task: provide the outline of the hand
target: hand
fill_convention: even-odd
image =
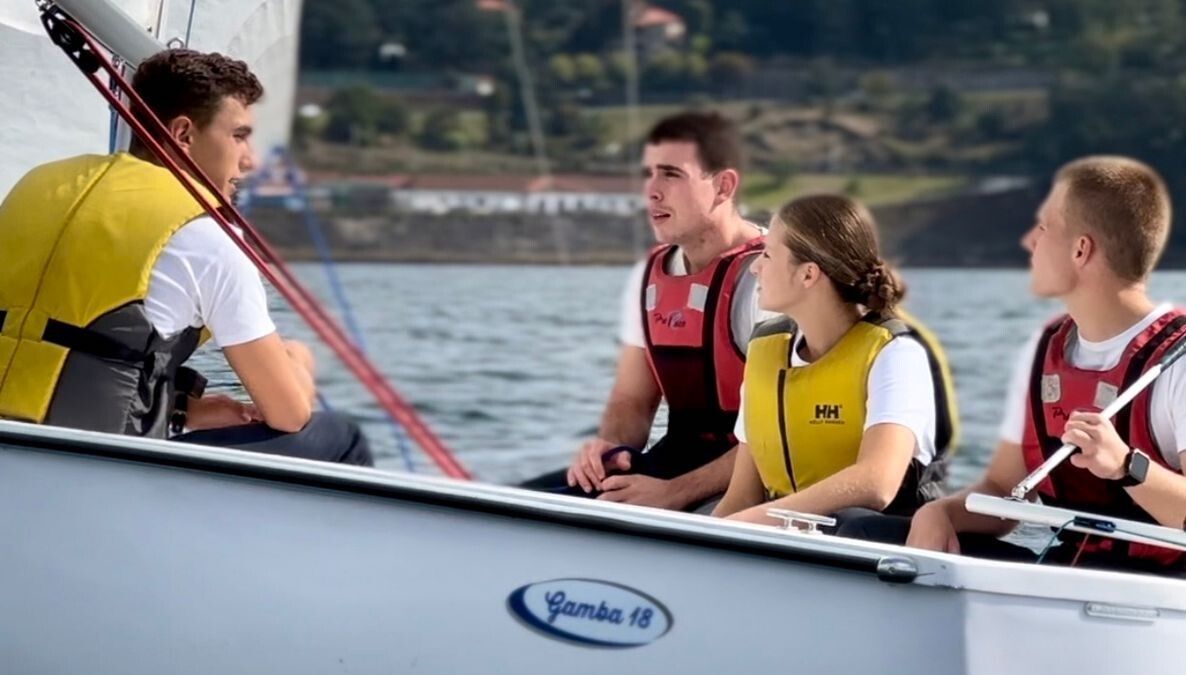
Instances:
[[[254,405],[243,403],[226,395],[216,394],[204,396],[198,399],[190,399],[188,403],[186,427],[193,431],[229,427],[262,421],[262,417]]]
[[[605,453],[619,445],[600,438],[595,438],[583,443],[567,473],[567,482],[570,487],[580,486],[586,493],[602,489],[601,485],[609,470],[626,471],[630,469],[631,463],[630,453],[625,451],[615,453],[608,458],[604,457]]]
[[[639,474],[615,475],[604,479],[601,483],[602,494],[598,496],[599,500],[670,509],[674,510],[684,508],[684,504],[674,488],[673,481],[659,479]]]
[[[1095,412],[1074,412],[1070,417],[1064,429],[1062,441],[1079,447],[1081,452],[1071,456],[1070,461],[1074,466],[1086,469],[1099,478],[1107,480],[1115,480],[1123,478],[1126,473],[1125,465],[1130,451],[1129,447],[1119,436],[1111,422]]]
[[[906,546],[911,547],[953,554],[960,554],[958,535],[951,520],[943,506],[937,503],[930,503],[920,508],[915,514],[912,520]]]

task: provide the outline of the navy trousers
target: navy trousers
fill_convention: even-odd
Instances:
[[[254,423],[237,426],[191,432],[174,437],[174,441],[238,449],[321,461],[368,466],[374,465],[369,445],[359,426],[351,419],[335,412],[320,411],[313,414],[310,420],[302,430],[294,433],[287,433],[275,430],[262,423]]]

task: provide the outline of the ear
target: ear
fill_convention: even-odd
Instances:
[[[731,202],[734,198],[739,187],[740,177],[738,172],[733,169],[725,169],[717,174],[717,193],[714,202],[714,206],[725,203]]]
[[[181,115],[172,119],[166,124],[166,128],[169,134],[178,144],[182,149],[188,152],[193,142],[196,127],[191,118],[185,115]]]
[[[1084,266],[1090,261],[1094,254],[1096,249],[1094,241],[1090,235],[1082,235],[1076,238],[1072,251],[1072,258],[1075,264],[1080,267]]]
[[[817,284],[824,276],[820,267],[816,263],[810,262],[801,264],[800,268],[803,279],[804,288],[810,288]]]

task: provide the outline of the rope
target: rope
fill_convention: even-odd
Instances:
[[[109,154],[113,154],[117,151],[117,147],[119,131],[119,114],[114,107],[109,106]],[[109,89],[113,94],[118,95],[119,91],[118,85],[114,77],[109,79]],[[118,69],[122,72],[124,68],[122,59],[113,55],[112,62],[113,67]]]
[[[363,354],[367,352],[363,330],[358,322],[341,280],[321,223],[314,212],[308,198],[307,187],[295,167],[285,171],[285,180],[293,189],[301,204],[304,224],[317,252],[333,296],[345,323],[349,335]],[[412,451],[405,432],[395,419],[387,417],[393,436],[407,472],[415,473]],[[287,167],[293,167],[290,156],[280,147],[273,151],[274,156]],[[317,395],[321,407],[329,411],[333,409],[326,397],[318,390]],[[249,189],[267,177],[266,169],[249,185]],[[248,212],[253,200],[248,199],[241,209],[245,216]]]
[[[191,4],[189,12],[185,34],[185,46],[188,47],[190,43],[191,33],[194,19],[196,4],[196,0],[191,0]]]
[[[1074,519],[1071,519],[1062,524],[1054,533],[1043,549],[1035,562],[1038,565],[1042,564],[1047,554],[1053,547],[1058,538],[1065,529],[1065,528],[1074,523]]]

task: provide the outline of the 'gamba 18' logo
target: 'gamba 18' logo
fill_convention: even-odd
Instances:
[[[526,585],[515,590],[508,599],[508,609],[530,627],[550,637],[591,646],[622,648],[642,646],[660,638],[670,630],[673,622],[669,611],[656,599],[628,587],[613,583],[587,579],[558,579]]]

